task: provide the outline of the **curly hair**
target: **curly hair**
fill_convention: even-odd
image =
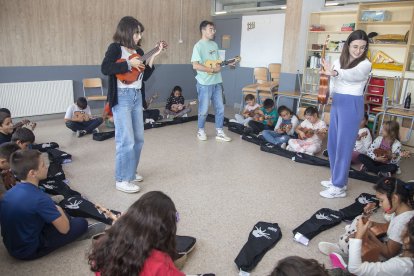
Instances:
[[[313,259],[305,259],[301,257],[297,256],[289,256],[279,261],[277,265],[269,276],[300,276],[304,275],[309,276],[327,276],[328,274],[323,265],[322,265],[317,261]]]
[[[153,191],[145,194],[130,207],[103,236],[93,245],[88,257],[88,262],[92,271],[101,273],[101,275],[139,275],[143,267],[145,260],[150,256],[151,251],[155,249],[166,253],[173,258],[176,253],[176,245],[175,241],[177,212],[173,201],[166,195],[159,191]]]
[[[392,196],[393,194],[397,195],[402,203],[406,203],[408,205],[412,208],[414,208],[414,184],[410,183],[405,183],[398,179],[394,177],[384,177],[378,181],[374,187],[374,190],[381,194],[385,194],[389,201],[391,209],[392,207]]]

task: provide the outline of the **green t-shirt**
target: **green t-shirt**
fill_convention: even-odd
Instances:
[[[191,62],[197,62],[203,64],[208,60],[219,60],[218,47],[217,43],[213,41],[209,40],[204,40],[200,39],[194,46],[192,55]],[[222,83],[222,78],[221,73],[208,74],[207,72],[197,71],[196,79],[200,84],[205,85],[211,85],[215,84]]]
[[[263,112],[265,116],[270,116],[270,120],[272,121],[272,126],[276,126],[275,125],[278,119],[278,114],[275,108],[272,108],[270,112],[267,112],[265,108],[263,107],[261,107],[261,109]],[[263,124],[267,125],[268,121],[267,123],[268,120],[264,120],[263,123]]]

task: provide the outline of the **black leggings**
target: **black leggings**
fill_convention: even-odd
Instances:
[[[368,169],[368,171],[378,174],[380,172],[388,173],[389,172],[392,174],[396,173],[397,169],[398,171],[398,166],[395,164],[388,164],[376,161],[372,159],[368,156],[361,153],[358,157],[359,161]]]

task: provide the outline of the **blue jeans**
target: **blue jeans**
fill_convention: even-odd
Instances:
[[[278,133],[273,130],[264,130],[262,133],[263,138],[268,142],[278,145],[279,144],[288,143],[288,140],[292,138],[288,135],[284,133],[285,134],[282,134]]]
[[[132,88],[123,88],[118,90],[118,103],[112,109],[115,127],[116,159],[115,162],[115,177],[116,181],[130,181],[134,180],[140,157],[144,141],[144,130],[143,115],[142,98],[140,90]]]
[[[88,231],[88,223],[86,219],[78,217],[68,217],[70,225],[70,231],[66,234],[62,234],[51,224],[46,224],[42,231],[40,241],[41,239],[41,244],[37,251],[32,254],[23,257],[19,256],[14,256],[19,259],[30,260],[36,259],[42,257],[63,246],[75,241]]]
[[[88,133],[92,133],[93,130],[97,128],[102,124],[103,120],[103,118],[99,117],[88,121],[80,122],[68,121],[65,123],[68,128],[75,132],[79,130],[84,130]]]
[[[222,91],[222,83],[210,85],[203,85],[197,82],[197,89],[199,105],[198,108],[198,128],[203,130],[205,125],[210,99],[211,99],[214,107],[215,113],[215,125],[216,129],[220,129],[223,127],[224,115],[224,109]]]

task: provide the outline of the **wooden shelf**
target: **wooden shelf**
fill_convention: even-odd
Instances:
[[[411,21],[358,21],[357,24],[372,25],[411,25]]]
[[[326,34],[349,34],[353,32],[351,31],[309,31],[309,33],[313,33]]]
[[[338,51],[331,51],[327,50],[324,52],[329,53],[339,53],[339,54],[342,52]],[[322,50],[318,50],[308,49],[309,52],[322,52]]]
[[[370,42],[369,47],[373,46],[374,47],[407,47],[407,44],[395,43],[371,43]]]

